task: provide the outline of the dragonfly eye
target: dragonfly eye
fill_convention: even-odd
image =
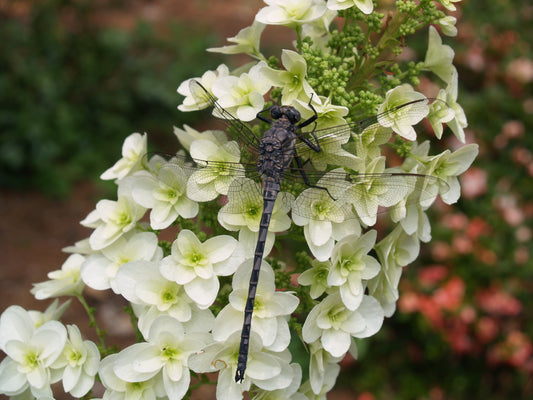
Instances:
[[[290,122],[294,124],[295,123],[299,121],[300,121],[301,117],[300,113],[294,108],[290,107],[285,110],[285,114],[286,114]]]
[[[274,119],[278,119],[281,117],[282,113],[281,109],[278,105],[274,105],[271,109],[271,117]]]

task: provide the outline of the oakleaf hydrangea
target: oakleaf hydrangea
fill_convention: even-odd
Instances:
[[[51,385],[61,381],[63,390],[73,397],[88,397],[96,378],[104,385],[104,400],[143,399],[153,400],[189,398],[195,388],[215,379],[217,400],[241,400],[247,391],[253,399],[325,399],[341,371],[340,362],[348,353],[357,358],[359,343],[379,331],[387,318],[393,317],[401,292],[399,285],[404,267],[418,258],[422,242],[431,241],[431,221],[427,211],[438,199],[452,205],[460,199],[460,177],[477,157],[478,146],[472,143],[432,153],[433,142],[455,135],[456,143],[468,143],[467,119],[458,97],[459,74],[453,64],[454,51],[439,35],[456,36],[456,17],[445,14],[456,9],[458,0],[388,2],[365,0],[267,0],[247,27],[241,29],[224,45],[207,50],[251,59],[220,65],[177,84],[181,113],[210,109],[213,119],[229,119],[226,130],[199,131],[187,125],[173,127],[178,150],[169,156],[147,153],[147,134],[133,133],[125,139],[120,159],[100,176],[116,184],[116,196],[100,200],[80,224],[90,229],[86,238],[64,249],[70,257],[30,291],[38,300],[70,295],[82,303],[100,342],[87,341],[78,327],[58,322],[71,301],[58,305],[57,298],[45,312],[27,311],[15,305],[0,315],[0,349],[7,355],[0,364],[0,393],[15,398],[55,398]],[[82,293],[86,286],[95,291],[109,290],[126,301],[138,341],[119,349],[110,347]],[[398,57],[418,29],[428,38],[424,59],[405,63]],[[293,129],[295,134],[285,153],[274,140],[258,143],[273,121],[286,110],[293,112],[294,120],[277,120],[284,127],[268,133],[273,140]],[[294,33],[294,41],[283,43],[280,51],[261,45],[269,24]],[[235,379],[243,354],[247,346],[247,362],[242,380]],[[250,328],[240,346],[245,312]],[[270,169],[261,177],[259,168],[267,164],[277,167],[277,173]],[[425,119],[432,133],[420,127]],[[305,350],[292,353],[303,342]]]

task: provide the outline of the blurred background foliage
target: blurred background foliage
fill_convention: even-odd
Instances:
[[[149,132],[153,143],[166,136],[177,121],[192,123],[197,116],[187,114],[181,115],[177,110],[176,84],[202,70],[212,68],[216,63],[204,50],[215,42],[214,35],[206,35],[176,23],[169,23],[163,27],[140,21],[130,31],[99,25],[93,22],[95,15],[102,15],[112,9],[116,11],[127,7],[128,2],[114,0],[105,2],[70,0],[34,1],[22,18],[11,18],[9,12],[21,2],[4,1],[4,12],[0,9],[0,41],[3,45],[0,54],[0,187],[36,188],[54,195],[67,195],[73,183],[83,178],[96,177],[118,158],[124,137],[133,132]]]
[[[458,99],[468,118],[467,141],[480,144],[480,153],[472,168],[462,176],[462,199],[452,207],[444,207],[432,217],[433,239],[417,261],[406,268],[401,284],[398,312],[384,323],[383,329],[375,338],[359,343],[359,361],[346,360],[340,383],[361,393],[358,399],[533,399],[533,311],[528,305],[533,302],[533,263],[532,258],[533,194],[533,3],[527,0],[496,0],[492,1],[468,0],[457,3],[458,33],[457,38],[443,38],[443,42],[451,45],[456,53],[454,62],[459,72],[460,93]],[[453,149],[456,144],[451,138],[447,145]]]
[[[533,49],[533,6],[529,0],[466,0],[456,4],[459,36],[442,40],[454,48],[460,83],[459,103],[463,105],[469,121],[466,140],[480,144],[480,154],[473,167],[462,177],[463,196],[457,205],[442,208],[432,216],[433,240],[414,264],[406,268],[401,284],[398,311],[376,337],[359,342],[359,360],[344,359],[339,384],[350,398],[362,400],[383,399],[533,399],[533,312],[527,305],[533,303],[533,262],[531,257],[533,221]],[[171,125],[194,122],[195,114],[178,113],[176,87],[185,79],[218,65],[205,51],[206,47],[223,45],[223,40],[171,23],[163,31],[144,21],[130,31],[98,26],[87,17],[98,7],[126,7],[124,2],[93,3],[68,0],[36,2],[23,19],[0,14],[0,39],[4,45],[0,55],[0,187],[37,188],[52,194],[68,194],[70,185],[79,179],[95,178],[118,158],[122,141],[131,131],[148,132],[157,150],[173,139]],[[425,31],[411,47],[424,50],[428,40]],[[450,133],[448,147],[458,146]],[[233,33],[250,23],[245,20]]]

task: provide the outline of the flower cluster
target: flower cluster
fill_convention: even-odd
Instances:
[[[73,253],[60,270],[49,274],[50,281],[35,285],[33,292],[40,300],[69,294],[81,298],[84,285],[96,290],[110,289],[130,302],[143,340],[101,360],[95,344],[82,340],[77,327],[65,327],[53,317],[37,326],[28,312],[16,307],[5,311],[0,322],[0,347],[8,356],[1,364],[0,392],[15,396],[29,391],[34,397],[51,396],[50,384],[62,379],[65,390],[77,398],[88,393],[97,371],[106,390],[103,398],[183,399],[190,387],[191,376],[218,371],[217,398],[223,400],[241,399],[245,390],[257,398],[322,399],[334,385],[339,371],[338,363],[348,352],[357,355],[355,340],[374,335],[395,311],[402,268],[417,257],[421,242],[432,239],[427,210],[439,196],[448,205],[458,201],[460,189],[457,177],[469,167],[478,153],[474,144],[432,155],[428,141],[417,142],[416,124],[426,117],[439,140],[446,123],[460,142],[465,142],[466,117],[457,100],[457,73],[452,64],[453,49],[443,44],[435,27],[429,27],[429,44],[425,61],[402,70],[394,61],[384,61],[381,54],[398,53],[400,38],[414,29],[412,23],[440,25],[443,32],[454,35],[454,21],[428,1],[403,5],[397,11],[406,25],[390,23],[368,0],[264,0],[268,5],[258,12],[253,24],[228,40],[234,44],[209,51],[248,55],[255,60],[233,72],[225,65],[182,83],[177,91],[185,97],[178,109],[191,112],[216,104],[214,117],[234,116],[241,121],[251,121],[269,105],[264,101],[267,93],[299,111],[306,119],[316,115],[316,124],[308,125],[295,151],[310,169],[311,183],[288,172],[264,232],[263,197],[254,164],[247,158],[254,131],[232,125],[234,136],[218,131],[198,132],[188,126],[174,131],[184,150],[172,157],[148,156],[146,135],[134,133],[125,140],[122,159],[100,176],[117,184],[117,200],[101,200],[81,224],[93,230],[90,237],[67,250]],[[249,285],[255,246],[267,257],[276,243],[276,233],[289,231],[293,237],[304,238],[314,260],[309,256],[294,269],[283,269],[280,262],[262,260],[260,277],[256,285],[244,381],[235,383],[244,313],[248,306]],[[298,34],[293,50],[283,49],[279,59],[266,57],[260,50],[260,37],[266,25],[284,25]],[[431,101],[415,89],[420,71],[427,71],[442,80],[438,97]],[[291,360],[291,329],[309,346],[309,360]],[[378,234],[378,213],[389,208],[392,228],[386,235]],[[360,25],[377,32],[381,20],[387,41],[371,42],[371,35],[362,35]],[[382,148],[393,147],[403,162],[389,167]],[[176,224],[181,228],[172,243],[160,239],[159,233]],[[338,32],[333,19],[345,18],[345,30]],[[310,381],[302,382],[302,365],[308,365]],[[314,140],[321,144],[318,152],[307,145]],[[355,122],[359,118],[377,113],[378,117]],[[299,287],[287,284],[292,273]],[[388,66],[393,74],[379,74]],[[210,226],[210,238],[201,229]],[[440,1],[449,10],[454,4]]]

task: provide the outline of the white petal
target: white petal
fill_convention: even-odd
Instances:
[[[380,330],[383,323],[384,315],[383,309],[379,303],[374,297],[370,296],[365,296],[358,311],[363,318],[364,318],[366,323],[366,327],[363,331],[358,333],[352,336],[359,338],[363,338],[371,336],[378,332]]]
[[[234,309],[231,305],[228,305],[222,309],[222,310],[217,316],[214,323],[212,332],[214,340],[221,342],[226,341],[233,333],[241,330],[243,321],[243,313]]]
[[[140,382],[151,378],[156,375],[163,366],[162,361],[157,356],[157,351],[154,346],[148,343],[136,343],[120,352],[113,366],[113,370],[118,377],[128,382]]]
[[[111,262],[105,256],[98,254],[91,254],[82,265],[81,270],[81,278],[86,285],[96,290],[106,290],[110,288],[110,282],[107,274],[107,270]]]
[[[217,236],[207,240],[207,241],[203,243],[202,248],[208,255],[210,262],[214,264],[215,263],[221,262],[229,258],[237,246],[238,242],[230,236]]]
[[[163,374],[163,379],[165,391],[169,399],[181,399],[185,394],[189,386],[190,380],[189,371],[186,367],[183,371],[182,379],[178,381],[171,380],[169,374]]]
[[[68,365],[67,366],[64,370],[63,375],[63,387],[66,392],[70,392],[74,387],[77,383],[80,377],[82,372],[80,367],[76,367],[74,368]]]
[[[205,279],[197,278],[193,280],[185,285],[185,290],[187,294],[191,299],[197,303],[200,308],[206,308],[210,306],[215,300],[217,296],[220,285],[218,280],[216,276],[213,276],[209,279]]]
[[[254,352],[249,358],[246,373],[250,378],[262,380],[269,379],[277,375],[281,372],[281,368],[280,363],[278,359],[272,355],[262,352]]]
[[[343,303],[348,309],[352,311],[357,309],[361,303],[363,299],[364,292],[362,283],[360,283],[361,291],[354,292],[350,289],[349,285],[345,285],[341,286],[339,291]]]
[[[331,238],[332,230],[332,226],[330,221],[319,221],[311,220],[308,226],[309,228],[309,237],[312,243],[316,246],[321,246],[327,243]]]
[[[25,375],[19,372],[17,368],[18,364],[8,357],[5,357],[0,364],[0,393],[11,395],[14,395],[22,393],[28,385],[27,380]]]
[[[325,350],[329,352],[332,356],[336,357],[340,357],[344,355],[348,350],[351,342],[351,338],[349,334],[343,331],[332,329],[324,331],[321,338],[321,342]]]
[[[19,306],[9,306],[2,314],[0,318],[0,348],[4,350],[5,343],[11,340],[17,340],[23,342],[29,341],[35,330],[34,324],[28,312]]]

